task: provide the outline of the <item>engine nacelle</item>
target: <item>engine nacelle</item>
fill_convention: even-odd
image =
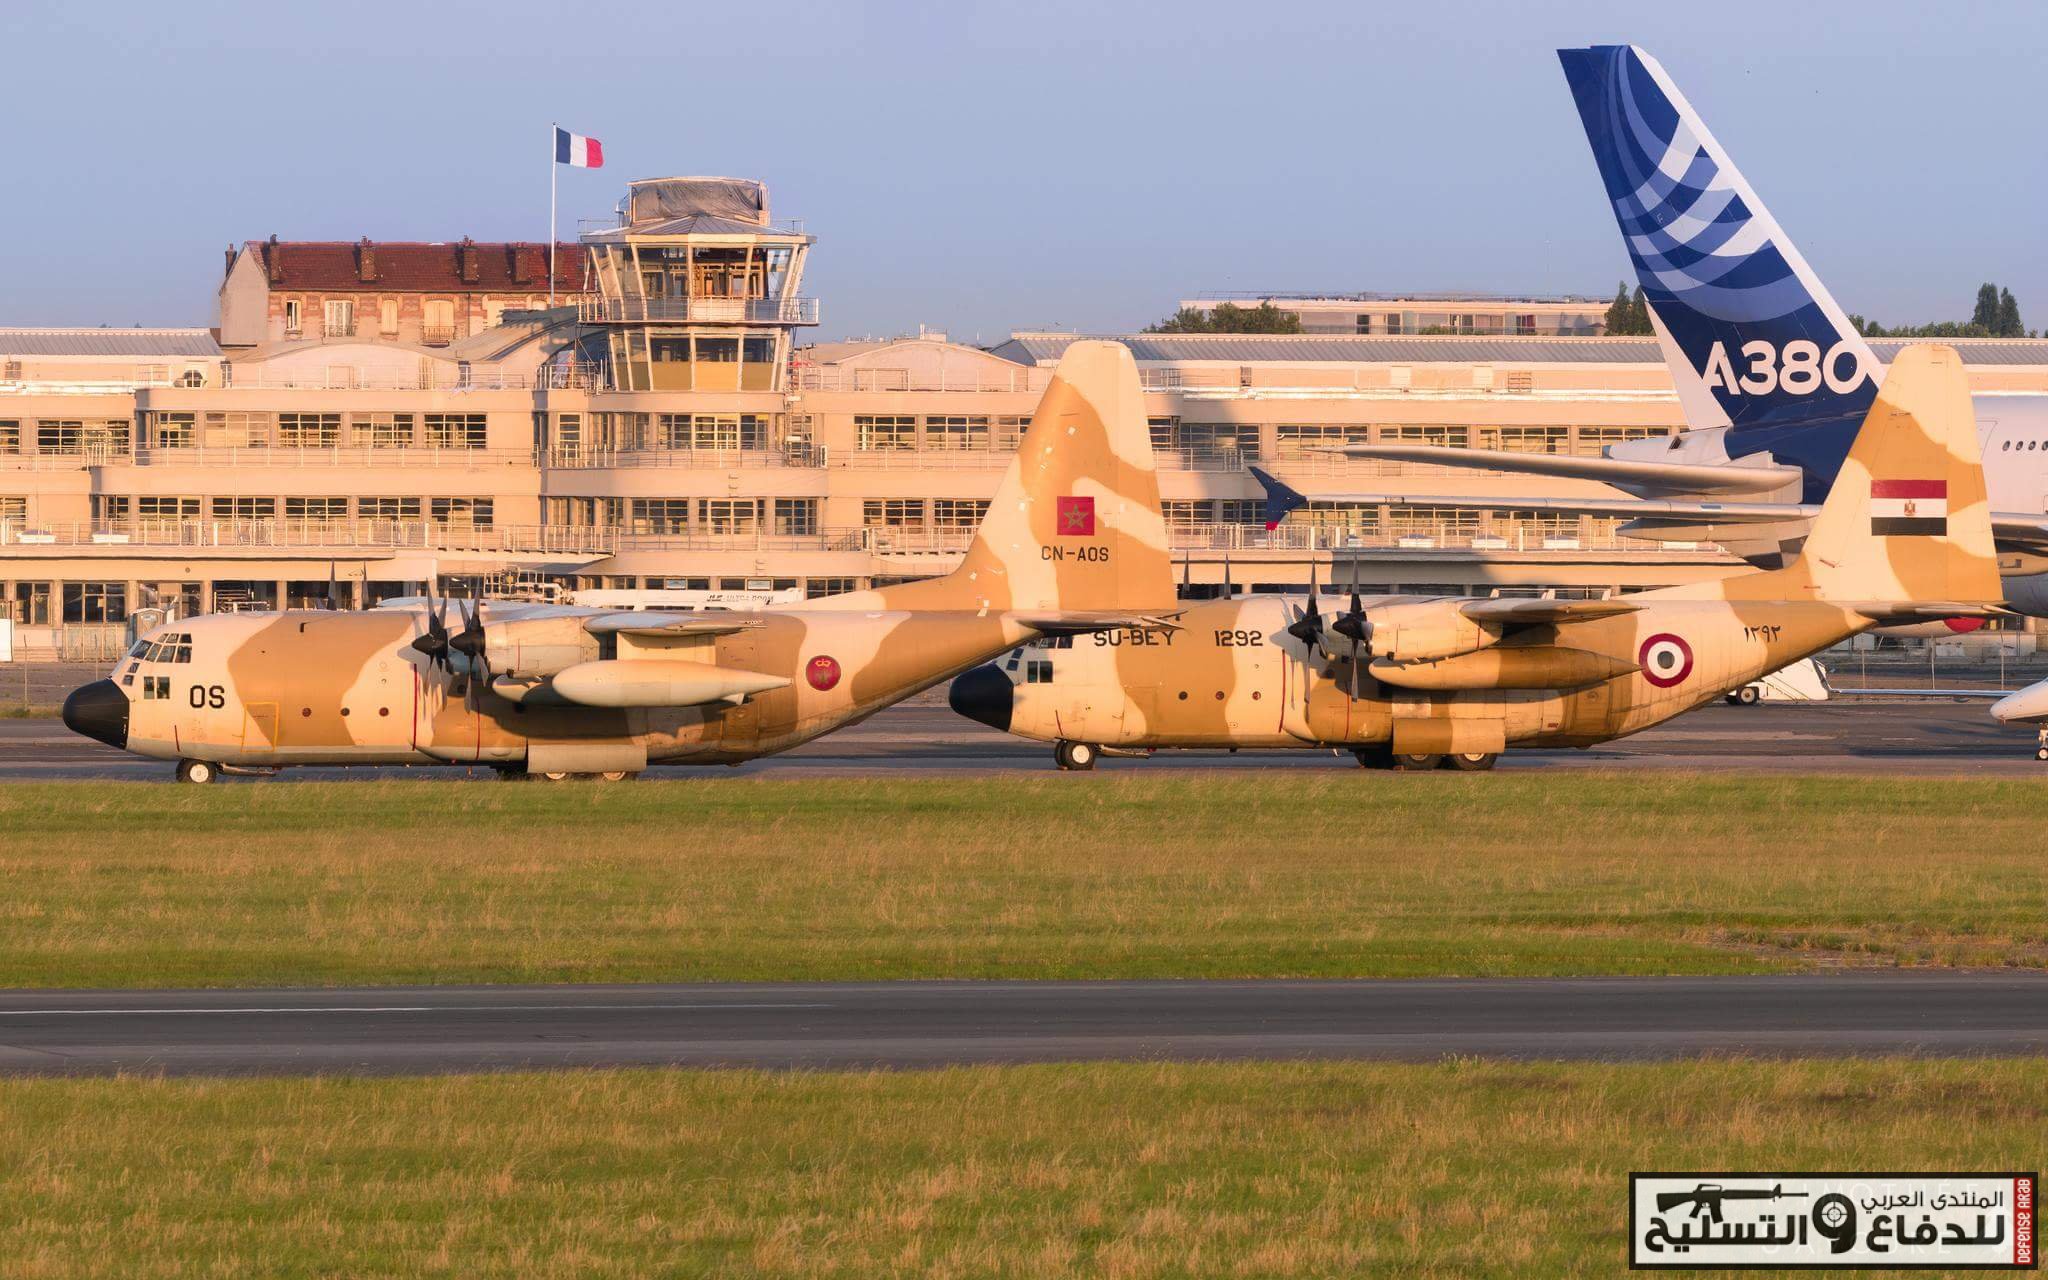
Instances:
[[[1501,629],[1475,622],[1462,613],[1463,600],[1445,600],[1404,603],[1367,610],[1372,626],[1370,650],[1375,657],[1398,663],[1421,662],[1475,652],[1497,644],[1501,637]]]
[[[1573,689],[1589,686],[1639,670],[1636,663],[1585,650],[1552,646],[1525,646],[1517,647],[1493,647],[1448,658],[1402,663],[1383,658],[1374,660],[1367,669],[1377,681],[1398,687],[1424,691]]]
[[[575,665],[555,674],[549,684],[555,695],[581,705],[601,707],[689,707],[721,701],[738,702],[749,696],[789,686],[790,678],[682,659],[604,659]]]
[[[584,630],[584,617],[517,619],[485,626],[486,655],[494,673],[522,677],[547,677],[599,657],[599,641]]]

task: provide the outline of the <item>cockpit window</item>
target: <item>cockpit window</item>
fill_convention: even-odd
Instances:
[[[158,663],[190,663],[192,647],[190,633],[177,633],[161,636],[151,641],[139,642],[130,656],[139,656],[143,662]]]

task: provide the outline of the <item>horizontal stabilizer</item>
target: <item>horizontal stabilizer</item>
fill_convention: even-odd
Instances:
[[[1180,616],[1179,611],[1168,613],[1070,610],[1049,613],[1045,612],[1014,615],[1016,621],[1045,635],[1077,635],[1120,630],[1153,631],[1171,631],[1180,629],[1180,624],[1173,620]]]
[[[1988,619],[2015,616],[2012,610],[2000,606],[1980,603],[1947,602],[1935,601],[1911,603],[1889,602],[1851,602],[1844,606],[1878,622],[1898,622],[1920,620],[1944,620],[1954,618]]]
[[[1467,618],[1482,624],[1513,625],[1551,624],[1610,617],[1639,611],[1642,606],[1622,600],[1567,600],[1498,598],[1474,601],[1461,606],[1460,611]]]
[[[1665,463],[1624,459],[1410,444],[1357,444],[1323,450],[1353,458],[1389,460],[1580,479],[1606,483],[1634,492],[1765,493],[1799,485],[1803,473],[1797,468],[1773,465]]]

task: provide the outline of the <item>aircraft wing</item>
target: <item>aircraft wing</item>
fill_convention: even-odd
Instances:
[[[736,612],[694,614],[645,611],[621,611],[590,616],[584,624],[585,631],[593,635],[624,634],[647,637],[658,636],[698,636],[713,637],[760,627],[760,621]]]
[[[1116,630],[1169,631],[1180,629],[1179,612],[1161,613],[1068,610],[1012,615],[1022,624],[1047,635],[1077,635]]]
[[[1709,493],[1765,493],[1801,483],[1803,473],[1797,468],[1773,465],[1676,463],[1413,444],[1356,444],[1319,451],[1340,453],[1351,458],[1380,459],[1591,480],[1634,491]]]
[[[2003,546],[2012,547],[2022,545],[2038,548],[2048,548],[2048,515],[1992,512],[1991,520],[1994,538]]]
[[[1622,600],[1566,600],[1497,598],[1473,601],[1460,606],[1460,613],[1475,622],[1511,625],[1538,625],[1590,620],[1641,611],[1642,605]]]

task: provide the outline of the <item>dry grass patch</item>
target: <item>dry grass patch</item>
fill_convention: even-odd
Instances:
[[[1160,771],[1141,775],[865,781],[702,779],[581,787],[393,783],[187,788],[23,784],[0,789],[0,985],[111,985],[939,977],[1372,976],[1750,972],[1834,964],[2041,965],[2048,956],[2048,867],[2039,856],[2038,787],[2022,782],[1599,774],[1541,777],[1225,776]]]
[[[1091,1065],[880,1074],[644,1072],[391,1080],[23,1081],[0,1084],[0,1273],[24,1277],[275,1275],[619,1276],[1601,1276],[1621,1269],[1626,1173],[1633,1168],[2032,1168],[2048,1118],[2035,1061],[1865,1061],[1646,1065],[1374,1064]]]

